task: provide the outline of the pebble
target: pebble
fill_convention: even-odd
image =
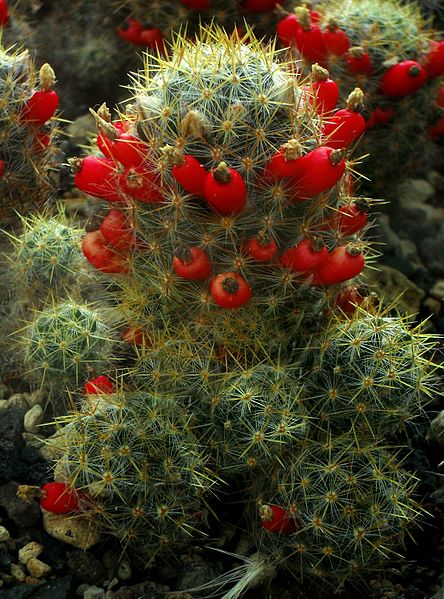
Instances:
[[[440,301],[444,299],[444,280],[442,279],[436,281],[435,285],[431,288],[429,292],[431,296]]]
[[[77,515],[75,518],[68,516],[50,513],[52,512],[43,511],[43,521],[44,527],[47,533],[57,539],[63,542],[73,546],[79,549],[87,550],[101,540],[101,535],[98,531],[97,526],[89,516],[85,515]]]
[[[444,409],[432,420],[429,431],[427,435],[428,439],[433,439],[437,442],[444,448]]]
[[[36,578],[42,578],[46,576],[51,573],[52,569],[49,565],[42,561],[36,558],[32,558],[27,562],[26,566],[30,575]]]
[[[428,309],[431,314],[435,314],[437,315],[441,313],[441,309],[442,307],[441,302],[436,299],[432,297],[428,297],[423,303],[424,307]]]
[[[10,533],[9,532],[4,526],[0,526],[0,543],[2,543],[8,541],[10,537]]]
[[[25,580],[26,576],[22,566],[19,564],[11,564],[10,572],[13,577],[19,582],[23,582]]]
[[[86,589],[83,595],[83,599],[105,599],[105,589],[101,588],[94,585],[90,586],[87,590]]]
[[[119,565],[116,574],[117,578],[123,581],[129,580],[130,579],[132,575],[132,571],[131,566],[129,562],[125,560],[122,560]]]
[[[405,201],[412,202],[413,204],[426,202],[435,195],[435,189],[431,183],[425,179],[407,179],[398,186],[397,192],[401,201]]]
[[[40,430],[38,425],[42,424],[44,417],[44,413],[43,409],[40,404],[36,404],[24,414],[24,428],[26,432],[31,433],[36,433]]]
[[[28,585],[33,585],[41,583],[41,582],[38,578],[31,576],[26,576],[24,582]]]
[[[37,558],[43,550],[43,546],[35,541],[32,541],[20,549],[18,553],[19,562],[26,565],[29,561],[29,560]]]

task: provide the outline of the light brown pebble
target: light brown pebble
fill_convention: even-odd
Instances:
[[[3,543],[9,540],[10,538],[10,534],[8,530],[3,526],[0,526],[0,543]]]
[[[424,299],[423,305],[433,314],[440,314],[441,310],[441,302],[431,297],[428,297],[425,301]]]
[[[24,414],[24,421],[23,425],[26,432],[31,433],[36,433],[40,430],[38,425],[42,424],[44,417],[44,413],[43,409],[40,404],[36,404]]]
[[[32,576],[26,576],[24,581],[25,583],[26,584],[31,585],[40,584],[42,581]]]
[[[26,566],[28,571],[30,575],[36,578],[41,578],[51,573],[52,567],[47,564],[36,558],[32,558],[27,562]]]
[[[19,561],[20,563],[25,564],[31,559],[36,558],[43,550],[43,546],[35,541],[32,541],[20,549],[18,553]]]
[[[26,576],[22,566],[19,564],[11,564],[10,571],[11,575],[19,582],[23,582],[25,580]]]
[[[97,543],[101,540],[101,535],[98,530],[98,526],[96,521],[88,515],[77,515],[74,517],[68,515],[56,514],[42,510],[44,528],[48,534],[61,541],[80,549],[88,549]]]

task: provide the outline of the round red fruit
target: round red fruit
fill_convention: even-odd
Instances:
[[[348,38],[345,32],[337,26],[337,24],[332,20],[324,33],[324,40],[328,55],[341,56],[348,51],[350,47],[350,43]]]
[[[264,237],[257,236],[248,240],[242,245],[242,251],[251,259],[258,262],[267,262],[273,259],[273,257],[278,253],[278,247],[276,242],[272,239],[268,239]]]
[[[157,28],[153,27],[142,30],[139,35],[139,45],[147,48],[151,50],[157,50],[162,53],[165,51],[165,41],[161,31]]]
[[[270,532],[283,533],[289,534],[296,531],[296,526],[295,521],[285,509],[276,505],[269,504],[267,505],[260,505],[259,512],[261,527]]]
[[[203,280],[210,277],[212,268],[211,263],[205,251],[198,247],[181,247],[173,258],[172,265],[174,272],[180,277],[189,280]]]
[[[440,42],[432,40],[430,43],[430,47],[429,51],[426,55],[423,60],[423,65],[426,72],[428,76],[433,78],[440,76],[444,74],[444,40]]]
[[[295,38],[296,45],[302,55],[307,61],[325,63],[328,54],[323,33],[318,25],[311,24],[308,28],[301,27],[295,31]]]
[[[364,298],[359,292],[357,286],[349,286],[341,290],[336,297],[335,306],[343,311],[347,315],[352,315],[356,310],[357,306],[359,306],[364,302]]]
[[[368,76],[372,74],[373,68],[371,60],[370,55],[366,52],[361,47],[357,46],[357,47],[350,48],[346,57],[347,66],[350,73],[354,75],[363,75]]]
[[[410,60],[405,60],[389,68],[380,79],[380,90],[383,95],[392,98],[401,98],[413,93],[423,86],[427,78],[427,74],[423,67],[418,62]]]
[[[75,513],[80,511],[80,500],[82,496],[85,497],[84,493],[74,490],[69,484],[60,482],[50,482],[42,486],[42,496],[40,500],[40,506],[46,511],[58,514],[66,514]]]
[[[366,203],[363,201],[359,202],[348,204],[350,205],[341,207],[335,218],[335,226],[342,235],[351,235],[363,229],[367,222]]]
[[[82,252],[87,260],[97,269],[105,273],[126,273],[128,269],[127,260],[125,256],[116,253],[114,249],[106,245],[106,240],[100,230],[90,232],[85,234],[82,241]]]
[[[281,147],[270,159],[265,167],[264,176],[279,179],[290,177],[297,178],[302,175],[302,161],[300,160],[302,152],[302,148],[299,142],[295,139],[291,139]]]
[[[143,29],[143,26],[141,22],[133,18],[129,18],[124,25],[117,28],[117,33],[121,38],[129,43],[136,45],[142,45],[140,39],[140,35]]]
[[[329,253],[327,248],[316,241],[309,239],[302,239],[297,245],[292,247],[285,251],[281,258],[281,263],[285,268],[289,268],[291,271],[299,273],[306,273],[318,270],[325,265],[329,257]]]
[[[82,191],[89,195],[101,198],[111,202],[117,202],[123,200],[118,191],[117,169],[114,160],[93,155],[89,155],[81,160],[75,158],[71,162],[75,173],[74,180],[75,185]]]
[[[204,185],[204,196],[210,207],[221,214],[226,215],[240,212],[243,208],[246,201],[247,191],[245,183],[241,175],[234,169],[227,167],[226,162],[221,162],[216,169],[207,174]]]
[[[333,115],[328,117],[328,119],[323,126],[323,134],[329,147],[336,149],[346,148],[362,134],[366,127],[366,121],[360,113],[352,110],[345,109],[341,109]]]
[[[296,194],[294,201],[309,199],[317,194],[331,189],[341,178],[345,171],[345,162],[342,150],[335,150],[330,147],[322,146],[310,152],[303,157],[303,174],[296,184]]]
[[[245,279],[237,273],[233,272],[225,272],[217,275],[211,280],[210,287],[210,294],[214,301],[221,307],[231,309],[237,308],[248,303],[251,298],[251,288]]]
[[[172,169],[172,175],[176,181],[180,183],[185,190],[194,195],[203,196],[204,192],[205,181],[208,174],[206,170],[198,160],[192,156],[188,155],[183,155],[178,162],[180,163],[174,165]]]
[[[126,215],[121,211],[113,208],[106,216],[100,225],[100,230],[107,243],[116,248],[128,248],[132,246],[134,242],[134,230]]]
[[[119,183],[123,191],[133,198],[146,203],[152,203],[156,204],[162,202],[163,198],[160,187],[160,177],[152,171],[141,167],[132,167],[121,174],[119,178]]]
[[[116,130],[115,136],[111,140],[104,131],[100,131],[97,137],[97,141],[96,142],[99,149],[107,158],[113,158],[112,150],[114,145],[115,139],[121,133],[125,133],[127,124],[122,121],[118,121],[111,124]]]
[[[286,47],[291,46],[296,44],[296,33],[301,27],[297,18],[295,14],[290,14],[279,21],[276,32],[277,32],[277,36],[281,45]]]
[[[123,132],[121,132],[110,148],[111,156],[121,164],[127,168],[134,167],[141,167],[146,160],[148,156],[149,149],[148,144],[144,142],[136,136]]]
[[[313,284],[328,285],[335,285],[351,279],[361,273],[365,265],[363,253],[357,247],[349,245],[350,246],[338,246],[331,252],[325,265],[319,270],[314,273],[312,281]]]
[[[333,80],[329,78],[329,74],[327,70],[321,67],[317,63],[312,66],[312,72],[315,80],[311,86],[305,86],[304,88],[309,94],[309,100],[315,107],[317,114],[323,114],[331,112],[336,106],[339,95],[339,89],[337,84]]]
[[[84,387],[83,391],[85,395],[107,394],[111,394],[115,393],[115,388],[113,384],[109,378],[105,375],[100,375],[95,378],[87,382]]]

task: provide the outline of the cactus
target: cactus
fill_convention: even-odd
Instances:
[[[105,105],[97,111],[98,151],[73,162],[76,184],[83,191],[114,206],[98,229],[85,234],[81,249],[101,280],[110,282],[108,295],[130,349],[123,364],[109,356],[117,369],[118,391],[87,386],[85,402],[70,418],[61,420],[63,448],[54,473],[58,480],[89,493],[89,510],[100,519],[102,528],[120,537],[125,547],[142,553],[145,563],[204,534],[208,510],[221,517],[221,503],[234,488],[246,507],[242,525],[264,561],[255,561],[255,572],[265,575],[266,563],[289,569],[299,578],[323,569],[321,578],[341,583],[354,567],[377,568],[419,513],[413,498],[413,476],[395,466],[394,450],[379,437],[387,431],[378,412],[384,412],[399,426],[416,415],[433,382],[425,356],[429,341],[397,317],[374,308],[358,294],[351,295],[356,313],[351,317],[334,306],[338,293],[347,291],[347,282],[360,275],[373,250],[363,237],[368,228],[365,212],[372,202],[351,196],[353,163],[348,149],[325,146],[322,115],[312,91],[315,81],[301,80],[290,60],[278,55],[272,45],[262,46],[248,29],[245,39],[210,26],[194,42],[175,36],[172,56],[148,56],[145,70],[134,77],[133,101],[114,123]],[[43,363],[49,352],[38,343],[60,318],[57,309],[51,318],[41,313],[30,330],[31,356]],[[376,360],[373,391],[366,385],[370,427],[356,421],[355,407],[362,378],[355,382],[354,373],[372,376]],[[324,390],[333,377],[341,378],[345,407],[340,414]],[[331,482],[350,509],[350,518],[334,503],[326,506],[325,491]],[[295,564],[297,543],[311,544],[321,538],[300,570]],[[325,540],[308,521],[324,510],[328,527]],[[55,373],[70,359],[53,345],[49,349]],[[296,481],[312,472],[315,491],[305,496]],[[247,566],[245,576],[229,596],[236,597],[254,579]],[[363,103],[361,89],[354,89],[348,98],[350,109]],[[295,500],[302,503],[302,527],[291,510]],[[328,455],[334,455],[342,468],[329,470]],[[402,369],[396,378],[389,375],[392,366]]]
[[[113,343],[113,333],[109,324],[101,313],[90,306],[72,301],[67,301],[58,305],[54,305],[36,312],[34,320],[28,324],[23,334],[23,343],[25,355],[25,364],[28,368],[29,372],[40,380],[42,384],[49,383],[59,387],[76,387],[87,380],[94,371],[104,369],[108,363]]]
[[[331,77],[339,83],[342,96],[356,84],[365,92],[366,133],[359,147],[361,153],[370,157],[364,161],[366,176],[370,178],[372,189],[380,191],[379,187],[384,182],[399,179],[425,165],[438,155],[430,133],[434,136],[432,127],[442,114],[442,109],[436,103],[440,79],[427,66],[438,35],[423,18],[418,3],[408,2],[403,5],[394,0],[361,0],[354,2],[335,0],[316,5],[316,22],[311,23],[310,10],[304,5],[294,7],[295,13],[283,18],[277,28],[278,35],[283,45],[293,45],[310,64],[316,61],[329,68]],[[411,75],[401,74],[402,64],[409,67]],[[393,91],[387,85],[387,81],[395,79]],[[334,113],[324,115],[326,119],[335,119]],[[444,73],[444,58],[442,58],[440,73]],[[409,85],[404,91],[400,88],[406,81]],[[297,34],[301,27],[305,34]]]
[[[0,48],[0,92],[2,100],[1,107],[1,127],[0,132],[2,141],[0,153],[0,213],[4,222],[12,216],[12,209],[25,210],[32,206],[42,205],[50,199],[52,191],[52,183],[49,175],[52,161],[56,150],[51,141],[55,131],[49,121],[55,111],[58,101],[57,93],[52,88],[55,81],[54,72],[48,64],[42,65],[39,75],[39,85],[36,84],[33,64],[27,51],[13,52]]]

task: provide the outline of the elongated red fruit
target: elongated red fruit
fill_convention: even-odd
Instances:
[[[27,101],[21,113],[21,119],[26,122],[36,127],[39,127],[48,121],[54,114],[57,108],[59,101],[59,96],[52,88],[55,82],[55,75],[53,69],[46,62],[41,68],[39,73],[40,87]]]
[[[341,56],[347,52],[350,47],[350,43],[348,38],[345,32],[341,29],[339,27],[335,21],[331,20],[328,25],[327,28],[323,33],[324,40],[328,55]]]
[[[109,378],[105,375],[99,375],[85,384],[83,391],[85,395],[106,394],[111,394],[115,393],[115,389],[114,385]]]
[[[69,484],[61,482],[51,482],[43,485],[42,489],[43,495],[40,500],[40,506],[45,510],[57,514],[68,514],[80,511],[80,499],[87,496],[84,492],[73,490]]]
[[[325,265],[314,273],[312,281],[313,284],[330,285],[338,284],[351,279],[361,273],[365,265],[364,256],[360,249],[350,244],[349,246],[338,246],[332,250]]]
[[[82,252],[91,265],[97,269],[105,273],[125,273],[128,269],[127,258],[123,255],[119,254],[112,248],[106,244],[106,240],[100,230],[86,233],[82,241]]]
[[[348,69],[351,74],[358,75],[371,75],[373,71],[373,68],[370,56],[363,48],[359,46],[354,47],[349,49],[346,57],[346,61]]]
[[[363,105],[363,92],[357,87],[348,97],[346,109],[342,109],[327,118],[323,126],[323,134],[328,146],[335,149],[348,148],[364,131],[366,127],[366,121],[360,112]]]
[[[9,19],[8,12],[7,0],[0,0],[0,27],[1,27],[5,26],[8,22]]]
[[[302,163],[300,159],[302,155],[302,145],[295,139],[290,139],[287,143],[283,144],[275,154],[271,157],[266,166],[264,172],[264,176],[267,178],[271,177],[278,180],[289,177],[298,178],[302,173]]]
[[[326,263],[329,257],[328,249],[322,244],[310,239],[303,239],[296,245],[285,251],[281,258],[281,265],[295,272],[305,273],[318,270]]]
[[[203,196],[204,192],[205,181],[208,173],[201,163],[194,157],[190,155],[183,155],[178,163],[173,165],[172,174],[176,181],[178,181],[184,188],[188,192],[196,195]]]
[[[143,26],[141,22],[133,18],[128,18],[126,22],[121,26],[117,27],[117,33],[121,38],[129,43],[136,45],[143,45],[140,40],[140,35],[143,29]]]
[[[320,114],[325,114],[331,112],[336,106],[339,95],[339,88],[336,82],[330,79],[328,70],[315,63],[312,67],[312,73],[315,80],[311,86],[305,86],[304,90],[310,92],[309,99],[310,103],[314,105],[317,113]]]
[[[341,178],[345,171],[345,166],[344,153],[340,150],[335,150],[331,147],[321,146],[302,157],[303,163],[303,167],[302,176],[295,183],[295,196],[294,201],[303,200],[310,198],[317,194],[331,189]]]
[[[75,185],[82,191],[89,195],[104,199],[111,202],[118,202],[124,200],[118,190],[118,181],[116,163],[111,159],[93,155],[89,155],[82,159],[74,159],[70,161],[73,167],[75,173],[74,180]]]
[[[425,56],[423,60],[423,66],[428,76],[433,78],[438,77],[444,74],[444,40],[440,42],[432,40],[430,43],[430,47],[429,51]]]
[[[289,534],[296,531],[296,524],[294,520],[285,509],[277,505],[267,504],[269,505],[261,505],[259,509],[260,521],[262,528],[271,532]]]
[[[380,79],[380,92],[384,95],[391,98],[399,98],[404,97],[413,93],[423,86],[427,78],[427,74],[423,67],[418,62],[411,60],[405,60],[389,68]]]
[[[204,195],[210,207],[221,214],[226,215],[240,212],[245,205],[247,193],[245,183],[241,175],[234,169],[227,167],[226,162],[221,162],[216,169],[207,174],[204,185]]]

